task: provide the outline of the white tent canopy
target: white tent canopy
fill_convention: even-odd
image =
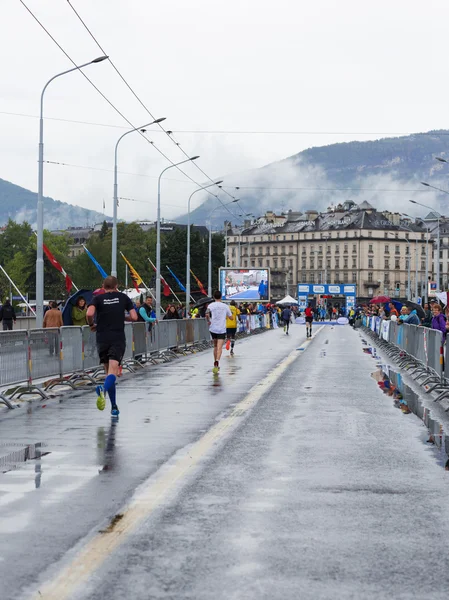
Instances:
[[[286,296],[286,297],[276,303],[276,304],[280,305],[284,304],[291,305],[297,305],[298,303],[299,302],[289,295]]]

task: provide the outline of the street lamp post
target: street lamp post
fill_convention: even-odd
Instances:
[[[109,56],[102,56],[91,61],[64,71],[52,77],[45,85],[41,93],[40,102],[39,139],[38,162],[38,183],[37,206],[37,242],[36,265],[36,328],[42,327],[43,323],[44,285],[43,241],[43,215],[43,173],[44,145],[43,122],[44,94],[49,84],[54,80],[64,75],[81,69],[89,65],[99,63],[107,59]]]
[[[163,174],[170,169],[185,163],[197,160],[200,156],[196,155],[174,164],[172,164],[165,168],[160,174],[158,180],[157,209],[157,231],[156,254],[156,317],[159,321],[161,314],[161,235],[160,231],[161,223],[161,179]]]
[[[207,223],[209,231],[209,237],[208,260],[208,294],[210,298],[212,294],[212,239],[211,222],[210,220],[212,213],[223,205],[217,205],[209,214]],[[227,235],[225,230],[225,248],[226,262],[225,266],[227,266]],[[236,203],[240,199],[236,198],[223,206],[227,206],[229,204]]]
[[[160,118],[144,125],[130,129],[120,136],[115,145],[114,160],[114,177],[113,200],[113,215],[112,238],[111,272],[111,275],[117,277],[117,220],[118,198],[118,178],[117,174],[118,168],[117,166],[118,162],[118,147],[121,140],[129,134],[138,131],[145,133],[144,128],[161,122],[165,120],[165,118]]]
[[[190,312],[190,294],[191,290],[190,279],[190,212],[191,200],[194,194],[201,191],[213,186],[222,183],[222,179],[221,181],[211,183],[205,186],[199,188],[193,191],[188,200],[188,210],[187,233],[187,246],[186,269],[186,316],[188,319]]]
[[[418,202],[414,200],[408,200],[412,203],[426,208],[432,211],[437,217],[437,248],[436,255],[437,253],[436,271],[437,287],[437,291],[440,291],[440,222],[441,214],[431,207],[422,203]],[[446,191],[431,185],[425,182],[421,182],[424,186],[433,188],[446,193],[449,193]],[[428,286],[428,283],[425,284]]]

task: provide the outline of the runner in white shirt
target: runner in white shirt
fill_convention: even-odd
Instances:
[[[214,374],[219,372],[219,363],[222,353],[223,346],[226,336],[226,317],[232,317],[232,313],[228,306],[221,301],[222,295],[220,291],[215,291],[214,296],[215,302],[209,304],[206,313],[206,318],[209,325],[210,333],[214,343],[214,365],[213,370]]]

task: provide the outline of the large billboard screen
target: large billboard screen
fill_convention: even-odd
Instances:
[[[270,273],[269,269],[247,269],[225,268],[220,268],[219,275],[220,289],[224,300],[249,301],[269,301],[270,293]]]

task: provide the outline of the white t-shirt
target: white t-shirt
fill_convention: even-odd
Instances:
[[[226,317],[233,317],[229,307],[222,302],[214,302],[209,305],[207,309],[211,316],[211,323],[209,329],[211,333],[221,334],[226,333]]]

